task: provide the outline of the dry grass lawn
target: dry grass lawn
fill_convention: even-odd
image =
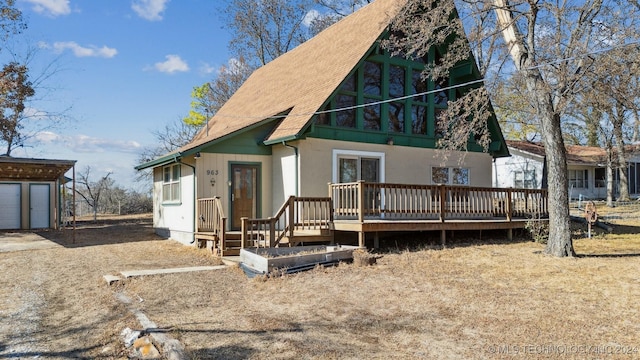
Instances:
[[[150,276],[127,281],[122,287],[107,287],[100,277],[123,270],[211,264],[218,263],[204,251],[157,239],[152,233],[149,218],[103,220],[98,224],[84,223],[77,233],[77,244],[72,244],[68,231],[44,234],[66,246],[60,249],[0,254],[0,287],[11,290],[0,298],[0,313],[9,314],[9,319],[22,316],[15,299],[28,299],[29,292],[12,285],[33,282],[38,275],[42,293],[36,295],[39,318],[37,327],[22,330],[34,341],[22,340],[25,357],[58,358],[123,358],[117,334],[126,326],[137,327],[135,319],[114,299],[114,291],[124,291],[147,316],[184,345],[190,359],[467,359],[526,358],[627,359],[640,358],[640,325],[638,321],[640,290],[640,223],[636,217],[617,226],[614,234],[604,234],[598,229],[593,239],[584,239],[584,229],[576,229],[575,248],[580,257],[560,259],[542,255],[543,245],[532,242],[453,244],[445,250],[427,249],[385,251],[375,265],[361,268],[350,263],[281,277],[249,279],[237,268],[206,272]],[[2,347],[23,338],[0,326],[0,359],[5,355]]]

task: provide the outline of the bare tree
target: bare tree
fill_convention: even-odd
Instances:
[[[574,252],[570,229],[568,185],[565,144],[562,129],[562,120],[579,94],[592,85],[593,78],[587,76],[594,62],[587,55],[610,48],[612,42],[619,44],[637,43],[640,38],[638,23],[640,19],[639,8],[632,3],[620,0],[605,3],[601,0],[551,2],[523,0],[476,0],[460,1],[457,9],[452,0],[436,1],[416,0],[409,3],[396,19],[394,29],[403,36],[392,38],[392,44],[409,54],[425,55],[430,48],[442,49],[443,55],[426,68],[424,75],[437,82],[448,77],[452,68],[468,57],[471,49],[485,53],[490,44],[498,45],[504,50],[481,58],[495,64],[496,71],[501,71],[506,78],[514,72],[522,77],[525,99],[535,115],[545,148],[548,174],[549,206],[549,238],[545,252],[555,256],[573,256]],[[446,128],[459,130],[449,136],[454,140],[449,146],[469,140],[456,135],[465,127],[472,135],[482,117],[478,112],[472,118],[459,116],[449,111],[449,122]],[[459,10],[464,22],[481,23],[480,27],[467,26],[474,32],[465,37],[462,21],[450,21]],[[475,111],[484,108],[465,95],[455,101],[465,102]],[[450,109],[459,110],[458,106],[450,104]],[[469,46],[467,38],[476,43]],[[485,69],[493,69],[492,65],[485,65]],[[473,21],[480,17],[486,17],[481,21]],[[484,101],[483,96],[477,96],[478,100]]]
[[[290,50],[308,39],[309,34],[304,25],[305,17],[312,4],[311,0],[290,1],[284,0],[264,0],[256,2],[255,0],[231,0],[223,11],[224,17],[223,19],[232,33],[230,47],[239,59],[242,55],[250,65],[258,67],[267,63]]]
[[[90,179],[91,171],[91,167],[87,166],[83,171],[77,174],[78,177],[77,184],[82,188],[76,189],[76,193],[82,197],[88,205],[93,209],[94,217],[95,222],[97,219],[97,215],[100,204],[100,200],[103,193],[107,192],[109,188],[113,185],[113,180],[108,177],[113,173],[109,172],[97,181],[93,181]]]
[[[228,66],[221,66],[218,70],[217,78],[200,86],[193,87],[192,96],[191,109],[188,116],[183,119],[186,124],[196,126],[206,125],[208,121],[227,101],[253,72],[253,68],[247,64],[243,57],[236,59],[230,59]]]

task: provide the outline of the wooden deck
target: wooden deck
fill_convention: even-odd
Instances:
[[[412,231],[440,231],[443,246],[446,240],[446,230],[481,230],[506,229],[508,238],[512,236],[512,229],[524,228],[529,221],[548,221],[548,196],[546,190],[490,188],[461,186],[370,183],[360,181],[352,183],[329,184],[329,197],[290,197],[273,217],[262,219],[242,218],[241,240],[233,245],[237,248],[232,251],[226,243],[226,222],[219,199],[200,199],[198,208],[199,220],[198,233],[202,233],[204,238],[215,240],[222,256],[233,254],[243,247],[264,247],[293,246],[304,243],[323,242],[332,243],[335,231],[354,232],[358,233],[358,245],[364,247],[366,233],[373,233],[376,246],[379,232]]]

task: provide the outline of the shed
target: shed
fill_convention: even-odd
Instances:
[[[64,191],[62,187],[67,181],[64,175],[67,171],[73,168],[75,173],[75,160],[58,160],[46,159],[18,158],[7,156],[0,156],[0,230],[58,228],[64,219],[65,214],[63,197]],[[74,189],[76,180],[72,179]]]

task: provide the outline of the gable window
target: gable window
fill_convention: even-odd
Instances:
[[[162,196],[163,202],[167,202],[167,203],[180,201],[180,164],[174,164],[169,166],[165,166],[163,169],[163,173]]]
[[[447,167],[432,167],[432,183],[437,184],[462,185],[469,185],[469,168]]]
[[[532,170],[514,171],[514,188],[523,188],[532,189],[536,187],[535,169]]]
[[[569,180],[569,184],[570,188],[588,188],[588,170],[568,170]]]
[[[421,135],[427,140],[436,136],[434,124],[435,115],[433,111],[439,112],[446,108],[448,99],[448,91],[441,91],[437,93],[424,94],[439,87],[431,81],[422,77],[425,62],[425,58],[413,59],[390,55],[387,51],[373,51],[343,82],[333,97],[320,109],[321,113],[314,118],[316,125],[383,133],[384,136],[367,138],[385,142],[390,134],[411,135]],[[448,85],[449,79],[441,81],[443,87]]]

